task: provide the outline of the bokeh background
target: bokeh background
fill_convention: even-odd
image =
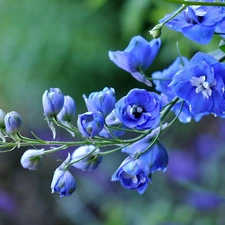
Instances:
[[[185,125],[178,122],[167,132],[161,138],[169,153],[170,161],[166,173],[157,172],[153,176],[153,183],[143,195],[122,188],[119,183],[109,181],[111,176],[126,156],[120,153],[105,156],[98,170],[89,173],[76,170],[72,171],[77,183],[77,189],[73,195],[62,199],[56,194],[51,194],[50,186],[53,173],[55,169],[60,163],[56,159],[64,159],[67,155],[66,151],[45,157],[42,167],[37,171],[29,171],[22,168],[20,164],[20,157],[27,148],[21,148],[9,153],[0,155],[0,225],[114,225],[225,225],[225,219],[224,209],[225,183],[224,169],[225,165],[225,122],[221,118],[207,117],[197,123],[193,122]],[[17,1],[9,0],[0,0],[0,108],[7,112],[15,110],[20,113],[23,118],[24,124],[22,134],[29,136],[31,130],[44,139],[52,139],[51,134],[44,119],[41,102],[42,93],[51,87],[59,87],[64,94],[72,96],[75,100],[77,105],[77,114],[85,112],[85,105],[81,95],[101,90],[105,87],[115,87],[117,99],[125,95],[131,88],[146,88],[143,84],[137,82],[131,75],[115,66],[108,58],[108,50],[124,50],[132,37],[136,35],[141,35],[150,41],[151,37],[148,32],[166,14],[175,10],[179,5],[162,1],[140,0],[24,0]],[[202,46],[189,41],[181,35],[164,27],[162,35],[162,45],[158,55],[146,74],[150,76],[152,72],[163,69],[168,67],[178,55],[176,46],[178,42],[181,53],[189,58],[198,51],[208,52],[217,49],[220,38],[216,36],[209,45]],[[57,140],[71,140],[70,135],[59,129],[57,133]]]

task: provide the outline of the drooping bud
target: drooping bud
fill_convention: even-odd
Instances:
[[[102,157],[103,156],[99,155],[100,150],[93,145],[85,145],[87,146],[82,146],[78,148],[73,152],[72,157],[72,161],[75,161],[85,157],[85,158],[73,164],[73,166],[77,168],[78,169],[85,171],[91,171],[96,169],[100,163],[102,159]],[[87,157],[84,156],[88,155],[87,156]]]
[[[160,37],[161,35],[161,30],[163,26],[163,24],[157,24],[153,29],[149,31],[150,35],[152,35],[153,38],[156,39]]]
[[[25,168],[31,170],[36,170],[40,167],[42,160],[42,156],[44,153],[44,149],[39,150],[31,149],[30,149],[25,152],[24,153],[21,158],[21,163],[24,169]]]
[[[78,119],[77,124],[79,130],[84,137],[93,137],[99,134],[102,129],[103,129],[104,125],[104,117],[102,113],[100,112],[86,112],[86,113],[78,115]]]
[[[70,172],[66,169],[66,165],[70,162],[70,155],[68,155],[67,159],[55,170],[51,184],[52,193],[54,192],[58,192],[60,195],[60,197],[69,196],[75,191],[76,187],[76,182],[74,178]]]

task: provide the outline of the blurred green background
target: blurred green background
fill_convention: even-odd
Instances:
[[[104,225],[127,225],[221,225],[225,224],[223,195],[224,196],[225,179],[223,175],[225,157],[223,151],[223,120],[211,118],[205,118],[200,122],[186,125],[178,123],[167,133],[161,137],[171,157],[171,166],[165,174],[157,173],[153,175],[154,184],[149,187],[144,195],[140,195],[134,191],[124,190],[119,183],[110,182],[110,177],[126,156],[121,154],[106,156],[97,171],[90,173],[81,172],[76,170],[72,171],[77,181],[77,190],[70,198],[59,198],[57,194],[51,194],[50,185],[54,170],[59,165],[58,158],[63,158],[67,154],[46,157],[40,170],[33,172],[25,170],[20,166],[20,157],[26,149],[21,148],[10,153],[0,155],[0,225],[41,225]],[[137,82],[131,75],[115,66],[108,58],[108,50],[122,50],[126,48],[131,38],[136,35],[141,35],[150,41],[149,30],[154,27],[163,16],[177,9],[178,5],[162,1],[140,0],[25,0],[16,1],[10,0],[1,0],[0,5],[0,107],[6,112],[14,110],[20,113],[24,122],[23,135],[29,135],[31,130],[44,138],[51,138],[51,134],[44,119],[41,101],[42,93],[51,87],[59,87],[65,95],[70,95],[75,99],[77,106],[77,113],[83,113],[86,109],[81,95],[101,90],[105,87],[115,87],[117,99],[125,95],[132,87],[145,88],[143,84]],[[148,75],[157,70],[162,70],[170,65],[177,56],[176,45],[178,41],[181,53],[189,58],[198,51],[210,52],[216,49],[220,39],[216,36],[209,45],[201,46],[186,39],[181,34],[170,30],[165,27],[162,34],[162,45],[158,55],[153,63],[146,73]],[[202,155],[201,151],[212,145],[211,149],[212,155]],[[198,202],[193,201],[199,198],[188,196],[196,193],[200,197],[205,194]],[[59,130],[58,140],[62,137],[71,138]],[[198,144],[200,134],[207,135]],[[177,179],[176,173],[183,175]],[[193,178],[188,172],[196,174]]]

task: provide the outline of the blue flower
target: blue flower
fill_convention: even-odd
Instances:
[[[107,88],[107,87],[102,90],[103,91],[95,92],[91,93],[88,98],[84,95],[83,95],[88,111],[93,112],[99,111],[100,112],[106,117],[109,113],[111,113],[115,106],[116,100],[115,94],[115,90],[112,88]]]
[[[225,19],[224,7],[200,6],[188,6],[183,12],[179,14],[174,18],[165,24],[167,27],[181,33],[187,38],[200,44],[206,44],[210,42],[214,34],[217,25]],[[168,19],[172,14],[168,15],[166,15],[162,20],[161,18],[160,23],[162,23]]]
[[[180,57],[177,57],[175,61],[166,69],[162,71],[158,71],[153,73],[152,76],[154,80],[152,81],[154,82],[156,86],[156,90],[162,93],[161,97],[164,102],[164,105],[168,104],[169,102],[173,100],[176,96],[173,91],[169,85],[170,84],[173,77],[178,71],[182,69],[183,65],[182,64],[186,65],[189,62],[187,58],[183,57],[182,58],[182,63]],[[181,122],[186,123],[190,122],[193,117],[196,121],[199,121],[201,117],[194,116],[190,111],[188,106],[186,102],[183,105],[182,111],[180,111],[182,106],[182,102],[177,102],[172,109],[175,113],[177,115],[179,114],[178,118]]]
[[[141,161],[147,165],[148,165],[149,169],[149,177],[151,177],[151,174],[155,172],[156,171],[166,171],[166,170],[168,163],[168,154],[164,146],[158,140],[153,146],[149,147],[154,136],[159,132],[159,128],[157,128],[144,138],[127,147],[123,148],[122,151],[128,154],[132,157],[134,157],[134,158],[138,156]],[[143,151],[147,151],[145,152],[143,154]]]
[[[129,156],[122,162],[122,163],[112,176],[111,180],[114,181],[119,181],[123,187],[129,189],[138,191],[139,194],[143,194],[145,191],[150,181],[149,175],[150,171],[148,166],[143,162],[139,159],[135,159]]]
[[[24,153],[21,158],[21,163],[24,169],[25,168],[31,170],[36,170],[40,167],[42,159],[42,155],[44,154],[44,149],[38,150],[34,149],[30,149],[25,152]]]
[[[85,157],[85,158],[73,164],[74,167],[80,169],[84,171],[91,171],[97,169],[98,165],[101,163],[102,157],[103,156],[99,155],[100,150],[93,145],[86,145],[78,148],[73,152],[71,161],[75,161],[78,160],[84,157]],[[88,155],[87,157],[84,156]],[[95,152],[92,152],[93,151]]]
[[[157,54],[160,47],[161,43],[160,39],[154,39],[150,42],[146,41],[143,37],[139,36],[134,36],[131,40],[127,48],[123,51],[109,51],[109,58],[119,67],[130,73],[133,77],[139,81],[144,83],[149,86],[151,86],[151,82],[144,76],[143,71],[147,69],[151,64],[155,58]]]
[[[154,128],[158,125],[160,120],[160,116],[161,104],[159,95],[155,93],[147,91],[143,89],[139,89],[135,88],[137,89],[132,89],[126,96],[122,98],[116,103],[115,108],[115,113],[119,120],[123,123],[129,128],[141,130]]]
[[[5,128],[7,134],[12,134],[19,133],[21,131],[22,127],[22,119],[21,117],[17,112],[13,111],[8,113],[7,113],[4,118]]]
[[[54,192],[58,192],[60,195],[60,197],[69,196],[75,191],[76,187],[76,182],[74,178],[71,173],[67,170],[66,171],[65,166],[69,163],[70,159],[70,154],[65,161],[55,170],[51,184],[52,193]]]
[[[182,68],[179,72],[177,72],[169,86],[178,97],[186,101],[189,107],[191,113],[197,116],[212,114],[219,116],[223,116],[225,113],[225,108],[224,89],[225,91],[224,82],[224,78],[225,64],[219,62],[213,57],[209,55],[204,53],[198,52],[193,57],[187,65]]]
[[[50,88],[50,91],[45,91],[42,97],[42,102],[44,111],[44,115],[48,118],[52,118],[56,116],[60,112],[63,107],[64,103],[64,96],[62,92],[61,92],[59,88]]]
[[[100,131],[103,129],[104,125],[104,117],[102,113],[100,112],[86,112],[86,113],[78,115],[78,119],[77,123],[78,127],[79,130],[84,137],[93,137],[97,135],[99,135]]]

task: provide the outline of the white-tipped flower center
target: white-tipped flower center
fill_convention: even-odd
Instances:
[[[206,76],[202,76],[198,77],[192,77],[190,81],[192,85],[192,86],[196,87],[195,91],[197,92],[195,93],[200,93],[200,91],[203,95],[205,99],[206,98],[208,99],[212,94],[212,92],[211,87],[216,85],[216,81],[215,79],[210,83],[206,81]]]

